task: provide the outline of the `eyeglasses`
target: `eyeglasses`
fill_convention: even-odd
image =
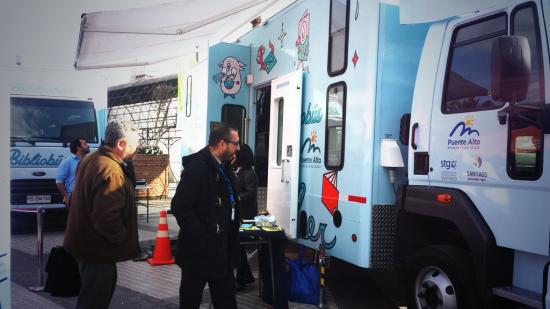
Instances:
[[[239,140],[237,141],[225,140],[226,143],[228,143],[232,144],[237,147],[238,146],[240,145],[240,141]]]

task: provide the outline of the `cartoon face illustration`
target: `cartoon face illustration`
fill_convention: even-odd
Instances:
[[[301,18],[298,23],[298,37],[294,45],[298,48],[298,60],[304,61],[308,61],[309,49],[309,43],[310,21],[310,13],[306,10]]]
[[[214,80],[220,83],[221,90],[224,94],[224,97],[231,96],[233,99],[240,90],[241,86],[241,72],[246,65],[237,59],[233,57],[227,57],[218,65],[221,69],[220,73],[219,73],[214,76]]]

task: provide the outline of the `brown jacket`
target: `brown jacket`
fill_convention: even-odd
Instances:
[[[135,193],[131,175],[121,159],[102,145],[98,150],[86,157],[81,161],[77,170],[76,182],[71,199],[71,206],[65,234],[64,247],[76,258],[87,262],[98,263],[105,263],[122,261],[131,259],[139,255],[138,231],[137,226],[137,210],[135,200]]]

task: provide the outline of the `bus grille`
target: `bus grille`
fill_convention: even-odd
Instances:
[[[57,189],[55,182],[55,179],[20,179],[16,180],[11,180],[11,205],[22,205],[27,203],[27,195],[51,195],[51,203],[54,204],[62,203],[62,196]]]

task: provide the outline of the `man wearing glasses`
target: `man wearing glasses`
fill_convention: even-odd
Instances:
[[[207,146],[195,154],[189,156],[181,176],[180,182],[171,203],[171,210],[177,221],[180,228],[177,245],[176,256],[176,262],[182,269],[182,276],[180,288],[180,308],[199,308],[205,284],[208,283],[214,308],[237,308],[236,301],[232,259],[239,249],[238,234],[239,220],[237,195],[234,176],[228,162],[233,159],[239,148],[239,138],[237,130],[225,123],[218,123],[211,130]]]

